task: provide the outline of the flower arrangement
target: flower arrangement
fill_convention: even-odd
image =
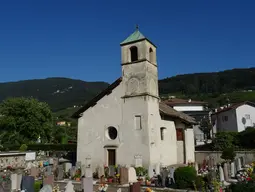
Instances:
[[[238,181],[247,181],[251,180],[251,179],[248,173],[244,170],[243,171],[239,171],[236,175]]]
[[[209,172],[209,167],[207,165],[203,167],[198,170],[198,174],[202,175],[203,176],[208,174]]]
[[[106,184],[101,184],[98,189],[99,192],[106,192],[108,188],[108,185]]]
[[[155,192],[150,188],[146,188],[145,191],[146,192]]]
[[[60,192],[60,190],[59,185],[55,185],[57,186],[54,186],[52,192]]]

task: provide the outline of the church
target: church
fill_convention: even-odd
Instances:
[[[181,112],[175,110],[160,100],[158,86],[158,74],[157,57],[156,52],[157,48],[155,44],[147,38],[137,28],[132,34],[120,44],[121,50],[121,64],[122,76],[110,85],[107,89],[103,91],[72,115],[78,119],[77,158],[82,164],[86,164],[86,160],[89,159],[94,170],[97,166],[122,165],[135,165],[138,158],[142,166],[146,167],[160,163],[163,167],[178,164],[183,164],[195,161],[194,152],[194,140],[193,125],[197,123],[193,118]]]

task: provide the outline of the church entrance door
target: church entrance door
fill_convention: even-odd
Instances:
[[[108,165],[114,165],[115,167],[116,163],[116,150],[114,149],[108,149]]]

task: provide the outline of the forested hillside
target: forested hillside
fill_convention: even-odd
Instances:
[[[161,96],[174,95],[183,98],[190,98],[200,100],[208,101],[211,107],[213,107],[224,104],[227,102],[238,102],[248,100],[255,101],[255,92],[250,90],[255,90],[255,68],[250,68],[248,69],[236,69],[219,72],[209,73],[201,73],[181,75],[159,80],[159,88]],[[68,108],[73,111],[72,107],[75,105],[81,106],[88,101],[101,91],[105,89],[109,84],[105,82],[86,82],[81,80],[77,80],[65,78],[46,78],[48,79],[30,80],[14,82],[0,83],[0,101],[8,97],[32,97],[48,103],[51,107],[53,111],[57,111],[62,110]]]

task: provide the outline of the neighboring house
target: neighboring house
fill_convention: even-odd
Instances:
[[[160,101],[158,93],[158,72],[156,58],[156,46],[149,40],[142,35],[138,29],[121,44],[121,57],[122,77],[118,79],[102,92],[71,116],[79,119],[78,120],[77,160],[86,165],[86,159],[90,159],[93,170],[98,166],[107,165],[134,165],[137,159],[146,167],[160,163],[166,166],[181,163],[194,162],[194,136],[192,126],[196,123],[193,118],[181,112],[175,110]]]
[[[212,120],[213,126],[213,130],[214,134],[218,132],[224,131],[239,132],[243,131],[248,127],[253,127],[255,124],[255,103],[254,103],[247,101],[240,103],[226,106],[216,110],[216,112],[212,114],[211,118]]]
[[[208,103],[206,102],[201,101],[197,101],[189,99],[185,100],[186,99],[181,99],[173,97],[171,97],[166,100],[164,100],[164,103],[176,110],[179,111],[180,111],[194,118],[198,124],[194,125],[193,128],[194,132],[195,140],[196,145],[200,145],[205,144],[205,142],[207,139],[204,133],[200,128],[200,124],[199,124],[202,120],[207,119],[209,120],[209,111],[207,107]]]
[[[63,121],[60,121],[56,122],[56,125],[59,126],[66,126],[70,127],[71,125],[71,123],[69,122]]]

